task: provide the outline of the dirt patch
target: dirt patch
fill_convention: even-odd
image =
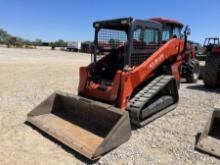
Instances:
[[[40,133],[31,127],[25,124],[26,116],[32,109],[54,91],[59,90],[76,94],[78,85],[79,75],[78,71],[80,66],[87,65],[90,61],[90,56],[85,54],[46,50],[38,50],[14,49],[0,48],[0,149],[0,160],[1,164],[81,164],[92,163],[80,155],[66,147]],[[209,90],[204,87],[201,80],[196,84],[192,84],[182,83],[180,89],[180,102],[177,109],[173,111],[153,122],[143,128],[132,131],[132,136],[129,141],[106,155],[99,160],[96,164],[220,164],[219,160],[206,154],[202,154],[194,150],[195,137],[198,132],[202,131],[215,105],[220,105],[220,90]]]

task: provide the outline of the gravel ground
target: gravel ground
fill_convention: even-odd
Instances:
[[[214,157],[194,151],[195,136],[203,130],[209,116],[212,112],[214,106],[220,106],[220,89],[211,90],[204,87],[201,80],[196,84],[192,84],[182,83],[180,89],[180,101],[178,107],[173,111],[140,129],[133,130],[130,140],[116,149],[102,157],[98,162],[91,162],[75,152],[62,145],[47,138],[40,133],[24,123],[25,122],[27,113],[54,91],[59,90],[66,92],[76,93],[78,82],[78,70],[80,66],[88,64],[90,60],[90,56],[85,54],[46,50],[9,49],[5,48],[0,48],[0,145],[0,164],[57,164],[89,164],[93,163],[100,164],[205,164],[220,164],[220,161]]]

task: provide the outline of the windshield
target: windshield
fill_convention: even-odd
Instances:
[[[141,27],[137,27],[134,31],[133,34],[133,38],[131,55],[130,64],[132,66],[136,66],[142,63],[151,55],[157,50],[158,46],[160,43],[160,35],[159,30],[151,28],[145,27],[146,28]]]
[[[114,50],[116,50],[120,47],[124,46],[124,45],[127,41],[127,33],[123,30],[117,30],[113,29],[101,28],[97,33],[97,41],[95,42],[96,44],[97,51],[98,53],[96,55],[96,61],[100,59]]]
[[[219,45],[219,39],[217,38],[208,38],[207,40],[206,38],[204,45]]]
[[[97,40],[98,45],[98,49],[102,51],[103,50],[107,50],[116,49],[120,46],[124,44],[127,40],[127,36],[126,32],[121,30],[107,29],[100,29],[98,33],[98,42]]]
[[[168,41],[169,40],[171,36],[171,32],[172,30],[171,26],[164,26],[162,36],[162,41]]]
[[[166,25],[163,27],[162,40],[163,41],[167,41],[172,38],[174,37],[179,38],[181,37],[181,28],[176,26]]]

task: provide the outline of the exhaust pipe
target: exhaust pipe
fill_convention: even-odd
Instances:
[[[104,154],[115,148],[129,139],[131,134],[131,129],[129,117],[128,112],[124,111],[122,112],[121,110],[110,105],[88,99],[82,97],[61,92],[55,92],[35,108],[28,114],[27,121],[33,125],[69,147],[85,156],[90,159],[93,160],[100,158]]]

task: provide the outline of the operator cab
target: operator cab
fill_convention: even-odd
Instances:
[[[211,38],[205,38],[205,40],[203,46],[206,50],[208,52],[212,51],[213,47],[215,47],[219,45],[220,45],[219,38],[213,37],[214,38],[209,37]]]
[[[94,82],[110,85],[112,82],[117,71],[125,71],[132,68],[137,66],[142,63],[152,54],[158,49],[161,44],[161,34],[162,28],[161,24],[152,21],[142,20],[137,20],[130,17],[128,18],[124,18],[112,20],[100,21],[94,22],[93,25],[95,29],[95,35],[94,46],[95,50],[92,56],[92,64],[94,73],[92,77]]]
[[[152,19],[148,19],[159,23],[161,23],[163,25],[162,36],[162,43],[166,43],[169,40],[173,38],[181,38],[181,31],[183,27],[183,24],[177,21],[165,18],[150,18]]]
[[[220,38],[206,38],[204,42],[204,46],[203,44],[204,47],[210,45],[219,45],[220,44],[219,39]]]

